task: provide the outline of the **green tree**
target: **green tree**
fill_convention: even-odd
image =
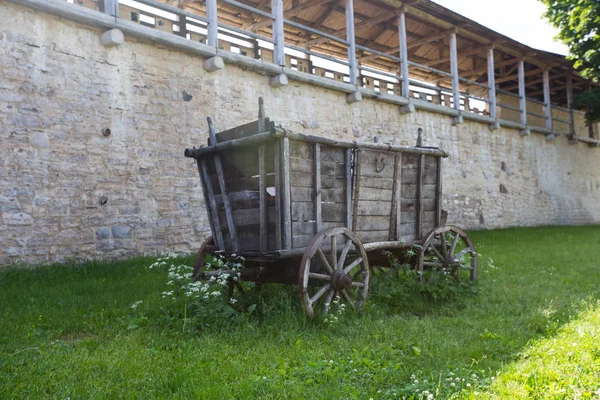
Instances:
[[[595,82],[600,82],[600,0],[541,0],[548,8],[545,15],[549,20],[559,31],[558,38],[569,47],[570,54],[569,58],[574,61],[574,66],[586,77]],[[574,108],[586,108],[586,118],[588,123],[600,121],[600,88],[596,88],[575,97]]]

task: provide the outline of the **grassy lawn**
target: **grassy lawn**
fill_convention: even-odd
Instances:
[[[370,300],[362,314],[343,313],[334,324],[319,320],[307,321],[299,309],[296,288],[267,285],[260,292],[253,290],[239,299],[238,308],[256,307],[256,312],[210,319],[211,324],[198,326],[185,322],[182,308],[159,294],[167,289],[166,268],[148,269],[153,260],[137,259],[111,264],[98,263],[0,272],[0,398],[272,398],[277,399],[416,398],[498,398],[600,398],[600,360],[600,248],[600,226],[514,229],[471,233],[480,255],[480,275],[474,290],[464,290],[435,299],[418,291],[418,286],[400,282],[395,290],[388,275],[374,276]],[[130,306],[139,299],[143,301],[135,310]]]

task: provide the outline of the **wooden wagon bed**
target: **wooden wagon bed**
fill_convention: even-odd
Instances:
[[[312,304],[324,293],[318,292],[311,298],[308,294],[308,287],[322,280],[328,298],[337,295],[346,296],[350,288],[358,288],[364,302],[368,285],[368,262],[366,254],[378,250],[401,249],[416,245],[421,248],[416,267],[420,270],[427,266],[444,270],[461,265],[460,257],[476,254],[468,236],[459,228],[442,226],[442,159],[448,155],[440,148],[346,141],[291,132],[264,117],[261,104],[259,120],[216,134],[209,117],[209,142],[207,147],[187,149],[184,155],[196,159],[213,237],[199,250],[194,275],[199,277],[206,253],[230,256],[234,254],[246,257],[248,267],[242,270],[242,279],[264,282],[298,283],[302,298],[310,297],[304,303],[312,315]],[[476,256],[470,264],[472,280],[476,273]],[[351,274],[351,269],[359,267],[361,272]]]

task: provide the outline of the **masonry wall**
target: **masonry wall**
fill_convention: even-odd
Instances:
[[[486,124],[467,122],[453,127],[449,117],[421,111],[402,116],[395,105],[371,99],[347,106],[343,93],[291,81],[289,86],[275,89],[268,86],[268,77],[230,65],[217,73],[206,73],[198,57],[128,37],[125,44],[109,50],[98,43],[101,30],[3,1],[0,5],[0,211],[0,265],[19,262],[40,264],[74,259],[119,257],[164,251],[193,252],[210,231],[194,162],[183,157],[184,148],[206,143],[206,116],[212,116],[219,131],[256,119],[258,96],[264,97],[267,115],[291,130],[352,140],[373,140],[414,145],[418,127],[424,128],[424,144],[443,148],[451,154],[444,162],[444,208],[450,212],[449,221],[470,229],[549,224],[583,224],[600,222],[600,152],[582,143],[570,146],[564,136],[548,143],[541,134],[522,138],[516,129],[489,130]],[[112,132],[106,137],[101,133],[106,127]]]

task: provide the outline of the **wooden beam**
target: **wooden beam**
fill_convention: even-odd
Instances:
[[[456,29],[452,28],[454,29],[447,30],[439,33],[435,35],[425,37],[425,38],[407,43],[407,49],[409,50],[413,48],[419,47],[425,44],[427,44],[444,38],[456,32]]]
[[[288,19],[300,14],[306,10],[311,8],[315,6],[321,6],[339,0],[310,0],[290,9],[283,11],[284,18]],[[252,32],[256,32],[259,30],[272,24],[272,20],[268,18],[265,18],[243,28]],[[274,13],[272,7],[272,13]]]
[[[464,50],[458,49],[457,53],[460,59],[462,58],[474,55],[488,49],[491,46],[488,45],[484,46],[468,49],[470,50]],[[440,59],[428,61],[423,63],[423,65],[431,67],[451,61],[450,60],[450,55],[447,56]],[[487,67],[483,69],[483,72],[487,71]],[[466,75],[467,73],[463,73]]]
[[[506,76],[496,79],[496,83],[499,84],[506,82],[508,82],[514,80],[518,80],[518,74],[513,74],[515,75]],[[524,76],[527,77],[540,74],[541,73],[543,73],[542,69],[536,68],[536,69],[525,72]]]
[[[550,85],[549,72],[547,69],[543,71],[543,84],[544,100],[545,106],[544,104],[546,119],[546,129],[552,130],[552,112],[550,92]]]
[[[274,42],[274,63],[278,65],[285,66],[284,39],[283,7],[283,0],[272,0],[272,4],[271,9],[274,16],[272,33]]]
[[[457,38],[456,33],[453,32],[450,37],[450,63],[452,78],[452,87],[453,97],[454,109],[460,113],[460,99],[459,76],[458,64],[457,49]]]
[[[567,107],[569,111],[569,136],[574,137],[576,133],[575,128],[575,124],[573,108],[573,92],[572,75],[567,73],[566,78],[566,85],[567,103]]]
[[[401,61],[400,65],[402,81],[401,91],[401,95],[406,98],[409,98],[410,94],[409,81],[408,54],[407,49],[406,22],[405,17],[405,13],[403,11],[398,17],[399,36],[400,50],[400,57]]]
[[[217,48],[218,46],[218,28],[217,5],[217,0],[206,0],[206,12],[208,20],[209,20],[207,28],[207,44],[212,47]]]
[[[346,25],[348,48],[349,74],[350,84],[355,85],[357,84],[357,70],[356,49],[355,42],[354,19],[354,11],[353,0],[345,0],[346,20]]]
[[[489,47],[487,57],[487,63],[488,73],[487,71],[489,91],[488,93],[489,107],[489,114],[492,119],[496,120],[497,116],[496,97],[495,67],[494,64],[494,49]]]
[[[520,123],[523,125],[527,125],[527,115],[526,98],[526,94],[524,76],[524,60],[519,60],[518,69],[519,93],[520,99],[519,104],[520,102]]]
[[[463,76],[479,75],[487,72],[487,66],[462,72]],[[510,60],[506,60],[496,63],[495,64],[495,68],[498,68],[506,65],[510,65],[518,62],[520,60],[518,59],[508,59]],[[472,51],[480,51],[483,49],[481,48],[477,49],[473,49]],[[467,52],[467,54],[469,53],[471,52]],[[463,56],[465,55],[463,52]]]

